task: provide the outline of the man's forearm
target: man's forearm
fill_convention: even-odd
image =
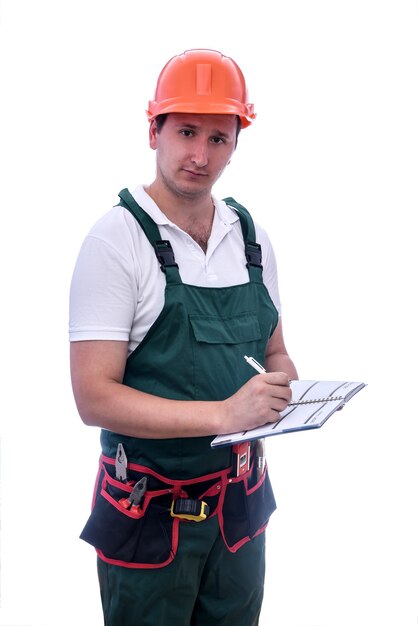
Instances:
[[[284,353],[275,353],[277,354],[268,355],[266,356],[265,365],[266,370],[270,372],[276,371],[277,372],[285,372],[289,376],[292,381],[298,379],[298,374],[295,366],[292,360],[288,354]]]
[[[247,430],[276,419],[276,411],[283,410],[289,400],[288,373],[283,369],[252,378],[227,399],[220,401],[173,400],[143,392],[122,383],[125,368],[127,347],[125,343],[114,341],[74,342],[71,346],[71,369],[74,394],[80,416],[85,424],[102,428],[125,435],[142,438],[170,438],[207,436]],[[292,377],[296,370],[288,366]]]

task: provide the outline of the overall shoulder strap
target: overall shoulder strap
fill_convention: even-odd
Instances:
[[[240,220],[245,246],[245,253],[247,261],[247,266],[251,281],[262,282],[262,254],[261,245],[256,242],[254,223],[250,214],[244,206],[235,201],[233,197],[224,198],[224,202],[235,210]]]
[[[157,225],[147,213],[138,204],[128,189],[124,189],[118,194],[120,199],[119,205],[128,210],[135,218],[143,230],[154,250],[163,272],[165,272],[167,282],[178,283],[182,283],[171,245],[168,240],[162,240],[160,232]]]

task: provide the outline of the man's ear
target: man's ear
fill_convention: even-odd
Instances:
[[[155,120],[150,121],[149,134],[149,144],[151,148],[151,149],[156,150],[157,148],[157,128]]]

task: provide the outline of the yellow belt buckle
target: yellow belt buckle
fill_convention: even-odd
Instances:
[[[182,498],[174,499],[171,505],[170,514],[173,517],[191,521],[199,522],[205,520],[209,514],[209,505],[203,501],[192,499]]]

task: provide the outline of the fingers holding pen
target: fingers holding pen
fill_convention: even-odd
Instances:
[[[248,364],[260,374],[263,374],[264,382],[276,386],[271,397],[285,402],[285,404],[279,408],[271,406],[273,411],[281,411],[285,409],[287,405],[291,400],[292,396],[290,385],[291,381],[289,376],[284,372],[272,372],[268,373],[260,363],[252,357],[244,356],[244,357]]]
[[[280,417],[279,413],[285,409],[290,401],[292,396],[288,374],[281,372],[270,372],[254,376],[246,383],[232,396],[224,401],[225,413],[221,428],[228,432],[233,432],[257,427],[268,422],[277,421]]]
[[[272,384],[273,385],[280,390],[281,393],[284,393],[284,397],[288,398],[290,402],[292,395],[292,391],[290,385],[291,381],[287,373],[281,372],[268,372],[270,373],[263,374],[262,378],[264,378],[268,384]]]
[[[252,395],[256,396],[259,395],[266,405],[270,405],[271,410],[276,411],[283,411],[291,400],[292,398],[292,392],[288,375],[282,372],[267,372],[261,375],[253,377],[250,382],[251,382],[253,387],[252,391]]]

